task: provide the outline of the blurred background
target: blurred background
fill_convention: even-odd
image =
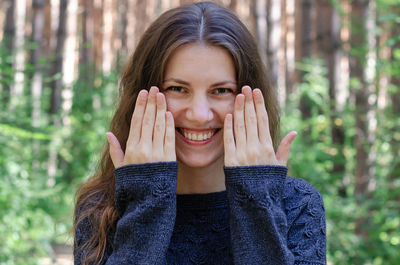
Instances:
[[[325,201],[327,224],[327,255],[329,264],[373,264],[400,265],[400,4],[400,0],[222,0],[215,1],[237,13],[256,38],[265,63],[269,66],[273,84],[277,90],[282,113],[282,135],[291,130],[297,130],[299,134],[293,145],[290,162],[290,175],[306,179],[319,189]],[[71,264],[72,218],[75,191],[78,185],[93,173],[106,141],[105,134],[114,111],[118,88],[119,70],[151,21],[167,9],[192,1],[158,0],[0,0],[0,264]]]

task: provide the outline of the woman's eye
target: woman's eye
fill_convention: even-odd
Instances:
[[[184,92],[184,88],[180,86],[169,86],[171,87],[167,87],[166,90],[169,90],[179,92]]]
[[[214,90],[214,93],[217,94],[232,93],[233,93],[233,90],[232,89],[224,88],[218,88]]]

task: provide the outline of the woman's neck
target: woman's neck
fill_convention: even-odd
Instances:
[[[178,161],[177,194],[185,194],[204,193],[208,193],[221,191],[225,190],[225,177],[223,168],[223,164],[224,158],[222,157],[210,165],[206,167],[196,168],[190,167]]]

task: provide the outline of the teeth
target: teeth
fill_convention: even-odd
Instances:
[[[183,134],[185,137],[185,138],[196,141],[201,141],[206,140],[210,138],[214,135],[215,131],[211,132],[210,130],[208,133],[189,133],[184,130],[186,129],[182,129]]]

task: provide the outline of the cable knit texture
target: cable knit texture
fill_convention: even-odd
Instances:
[[[255,166],[225,167],[226,191],[204,194],[196,194],[176,195],[177,162],[161,162],[136,165],[130,165],[115,169],[116,186],[115,203],[120,216],[115,233],[109,232],[107,247],[102,264],[266,264],[276,265],[291,264],[317,265],[326,264],[326,243],[324,206],[319,192],[306,181],[286,176],[288,168],[281,166]],[[76,242],[74,246],[75,264],[81,264],[82,251],[80,247],[90,236],[93,231],[89,221],[85,219],[79,226],[76,232]]]

